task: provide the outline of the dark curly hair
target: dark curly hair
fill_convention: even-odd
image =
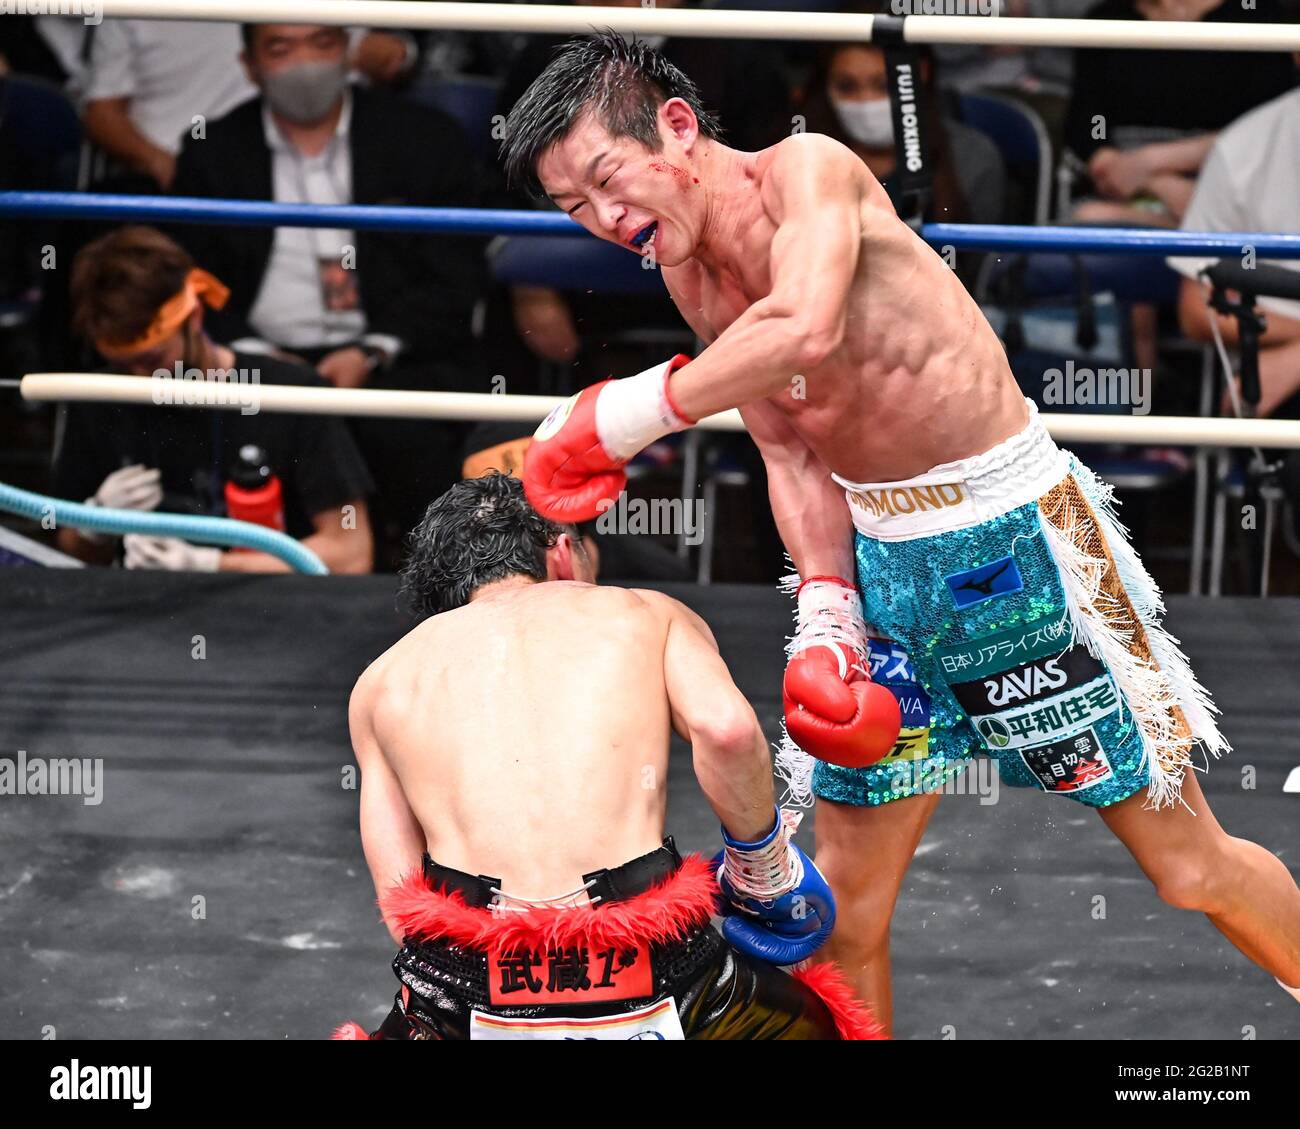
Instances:
[[[547,578],[546,552],[568,528],[544,519],[527,501],[520,479],[494,471],[485,476],[459,482],[430,504],[420,522],[407,537],[408,556],[402,568],[400,594],[413,612],[430,615],[464,606],[476,588],[517,574],[541,581]]]
[[[658,152],[663,146],[658,130],[658,109],[667,99],[682,98],[695,112],[701,135],[717,140],[723,136],[718,120],[703,105],[694,82],[656,50],[639,40],[627,40],[610,29],[593,36],[567,41],[558,48],[552,60],[514,105],[506,120],[500,153],[510,185],[521,185],[535,197],[545,196],[535,169],[540,158],[552,146],[566,137],[585,113],[591,110],[613,138],[629,137]]]

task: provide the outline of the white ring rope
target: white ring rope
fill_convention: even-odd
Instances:
[[[538,422],[563,400],[557,397],[424,391],[314,387],[83,373],[43,373],[22,377],[21,396],[30,401],[85,401],[127,403],[171,407],[218,407],[232,410],[455,420]],[[1272,419],[1256,420],[1168,416],[1120,416],[1108,414],[1045,414],[1041,417],[1055,440],[1066,443],[1089,442],[1181,446],[1300,448],[1300,421]],[[733,410],[705,418],[698,426],[706,430],[745,431],[739,413]]]
[[[870,41],[875,15],[833,13],[639,8],[384,0],[87,0],[86,8],[97,7],[105,17],[325,24],[330,25],[525,33],[585,34],[600,26],[627,33],[685,37],[774,39],[813,41]],[[1300,26],[1279,24],[914,15],[902,18],[903,38],[908,43],[990,44],[1025,46],[1277,51],[1300,51]]]

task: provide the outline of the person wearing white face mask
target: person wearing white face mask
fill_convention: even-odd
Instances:
[[[826,133],[852,148],[887,190],[897,206],[896,184],[892,183],[896,158],[884,52],[878,46],[844,43],[826,47],[818,54],[801,108],[808,132]],[[934,179],[931,205],[924,219],[939,222],[996,223],[1004,219],[1005,171],[995,146],[986,136],[936,111],[932,57],[922,54],[921,75],[930,96],[929,144],[933,154]]]
[[[853,142],[869,151],[891,150],[893,144],[892,111],[888,97],[853,100],[839,98],[831,93],[830,98],[832,107]]]

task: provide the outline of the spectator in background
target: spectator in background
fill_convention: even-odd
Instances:
[[[487,284],[482,241],[441,235],[344,229],[186,226],[175,235],[232,288],[232,301],[213,323],[239,349],[306,359],[325,380],[342,389],[364,386],[488,391],[492,364],[473,336],[476,305]],[[347,82],[347,37],[340,28],[278,24],[243,26],[243,64],[260,95],[208,126],[205,138],[186,140],[173,189],[181,195],[329,205],[478,206],[483,188],[480,173],[454,120],[387,92],[354,87]],[[378,481],[377,516],[386,564],[431,498],[456,482],[463,427],[446,422],[366,419],[355,422],[362,449]]]
[[[228,22],[110,19],[95,27],[85,81],[83,119],[88,138],[120,167],[108,177],[113,187],[147,192],[170,186],[181,141],[198,120],[216,119],[257,93],[237,64],[238,26]]]
[[[761,150],[791,135],[793,102],[780,53],[772,44],[754,40],[723,41],[697,38],[669,38],[643,35],[636,37],[659,48],[668,60],[695,78],[702,99],[721,121],[729,145],[745,151]],[[516,328],[533,353],[544,360],[562,364],[572,364],[583,345],[578,326],[597,328],[622,305],[597,296],[588,300],[544,287],[514,287],[511,295]],[[530,36],[508,71],[498,102],[498,112],[504,116],[547,65],[555,48],[570,38],[566,35]],[[580,6],[640,7],[642,0],[574,0]],[[682,0],[656,0],[659,8],[677,7]],[[519,201],[516,206],[531,206],[529,201]]]
[[[372,567],[372,544],[366,496],[374,487],[346,427],[335,417],[199,409],[165,410],[143,405],[78,404],[67,407],[66,425],[55,454],[54,493],[108,507],[213,515],[224,515],[224,480],[245,444],[260,447],[282,485],[286,532],[314,551],[334,573],[365,573]],[[204,329],[205,307],[220,308],[226,289],[168,237],[151,227],[122,227],[82,249],[74,262],[71,282],[76,332],[89,339],[115,372],[141,376],[198,368],[208,380],[225,378],[232,368],[262,383],[320,386],[321,381],[307,368],[269,357],[244,354],[213,341]],[[283,572],[289,569],[280,559],[255,551],[226,551],[173,538],[127,535],[124,547],[126,567],[205,571]],[[90,563],[110,563],[118,552],[116,539],[62,527],[58,532],[59,548]]]
[[[1214,140],[1214,134],[1244,113],[1286,92],[1296,81],[1292,58],[1284,53],[1086,49],[1076,52],[1074,87],[1066,123],[1065,144],[1086,166],[1095,196],[1076,205],[1073,217],[1079,221],[1176,227],[1193,193],[1197,173]],[[1213,22],[1275,22],[1281,13],[1276,0],[1253,0],[1248,10],[1237,0],[1104,0],[1087,13],[1093,19],[1195,20]]]
[[[1187,230],[1300,233],[1300,87],[1248,113],[1222,132],[1210,151],[1182,222]],[[1257,300],[1266,317],[1266,328],[1260,340],[1259,368],[1261,391],[1258,414],[1300,420],[1300,302],[1265,296]],[[1186,277],[1180,286],[1179,319],[1184,332],[1197,341],[1212,340],[1211,318],[1216,319],[1224,340],[1231,345],[1238,341],[1237,320],[1211,312],[1206,303],[1208,291],[1197,279],[1198,271],[1215,260],[1209,257],[1174,257],[1167,263]],[[1290,451],[1285,454],[1282,479],[1295,513],[1300,517],[1300,452]],[[1300,272],[1300,259],[1268,263]]]
[[[109,177],[110,187],[151,192],[171,186],[182,139],[196,130],[196,120],[211,122],[258,93],[239,61],[241,42],[237,23],[172,20],[108,19],[93,29],[84,94],[84,122],[88,137],[125,171]],[[355,29],[352,33],[352,64],[375,82],[391,82],[414,63],[414,45],[409,36]]]
[[[83,95],[95,30],[99,25],[88,25],[83,18],[72,15],[48,14],[34,17],[31,21],[37,34],[49,52],[53,65],[52,69],[38,72],[44,77],[61,85],[68,96],[80,102]]]
[[[802,103],[808,132],[828,134],[854,150],[886,189],[897,210],[900,203],[895,176],[896,154],[884,51],[870,44],[839,43],[823,47],[819,52]],[[929,52],[921,52],[921,75],[929,93],[929,134],[933,160],[933,195],[926,221],[996,223],[1004,220],[1006,181],[1002,159],[994,143],[982,133],[942,114],[935,93],[935,64]]]
[[[987,92],[1009,96],[1030,106],[1043,119],[1055,152],[1060,150],[1063,125],[1072,82],[1073,53],[1066,47],[958,44],[936,44],[932,49],[939,65],[937,80],[942,90],[959,94]],[[988,0],[987,10],[991,15],[1018,18],[1082,18],[1096,0]],[[975,11],[968,18],[989,18]]]

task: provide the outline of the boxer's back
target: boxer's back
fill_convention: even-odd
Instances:
[[[378,659],[364,677],[377,680],[372,707],[373,732],[425,833],[429,853],[443,865],[501,878],[509,892],[530,897],[551,896],[578,886],[583,872],[621,863],[655,848],[662,839],[670,717],[662,664],[668,620],[661,605],[630,590],[566,582],[524,584],[429,619]]]

